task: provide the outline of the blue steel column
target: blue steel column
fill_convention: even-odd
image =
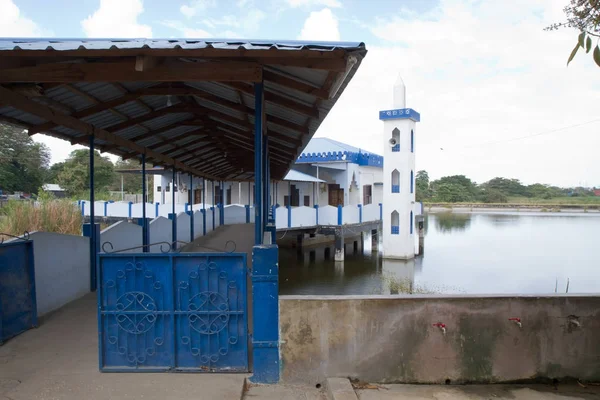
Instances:
[[[215,188],[214,181],[215,180],[211,181],[212,185],[212,208],[211,206],[212,214],[212,230],[215,230],[215,210],[216,206],[215,201],[216,200],[215,193]]]
[[[202,211],[203,217],[203,235],[206,235],[206,209],[205,205],[206,197],[206,182],[205,178],[202,178],[202,194],[203,198],[202,199],[203,207]]]
[[[190,186],[189,190],[190,196],[190,202],[191,206],[190,215],[190,242],[193,242],[195,238],[194,237],[194,211],[193,207],[194,203],[193,180],[193,178],[192,174],[189,174],[190,182]]]
[[[90,290],[95,291],[97,286],[96,277],[96,260],[98,248],[97,249],[96,239],[95,210],[94,175],[95,137],[91,134],[89,144],[89,166],[90,200],[90,229],[89,233],[90,239]]]
[[[254,115],[255,125],[254,152],[255,160],[254,164],[255,192],[255,245],[261,245],[263,241],[263,167],[263,110],[264,101],[263,83],[254,83],[255,107],[255,117]]]
[[[147,195],[146,178],[146,155],[142,154],[141,160],[142,166],[142,196],[143,200],[142,205],[142,218],[143,222],[142,229],[142,237],[143,251],[144,253],[149,252],[149,247],[148,222],[146,216],[146,199]]]
[[[172,221],[172,241],[173,245],[172,247],[174,251],[177,247],[177,229],[176,227],[177,219],[175,203],[176,170],[173,166],[172,173],[172,216],[171,214]]]
[[[219,219],[219,223],[220,225],[224,225],[224,207],[225,203],[224,192],[224,181],[220,181],[219,191],[220,193],[220,202]]]
[[[267,226],[268,222],[270,189],[269,187],[270,181],[269,150],[268,149],[268,136],[263,136],[263,174],[264,178],[263,187],[263,229]]]

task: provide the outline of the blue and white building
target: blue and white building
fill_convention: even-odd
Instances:
[[[280,181],[273,181],[271,187],[271,204],[296,207],[303,206],[314,207],[315,205],[324,206],[380,204],[383,199],[383,157],[344,143],[327,138],[313,138],[306,147],[284,179]],[[254,188],[252,182],[214,182],[206,181],[206,204],[254,204]],[[201,179],[193,181],[194,193],[188,192],[189,178],[176,175],[175,186],[175,202],[179,204],[192,203],[197,204],[203,202],[203,183]],[[172,200],[171,191],[173,187],[171,171],[159,172],[153,169],[154,179],[154,201],[163,204],[170,204]]]

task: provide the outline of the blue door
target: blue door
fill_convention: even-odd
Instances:
[[[104,371],[163,371],[167,370],[209,372],[248,371],[248,353],[246,287],[247,271],[245,254],[225,253],[186,253],[146,254],[100,254],[98,265],[100,287],[98,291],[99,310],[100,354],[100,369]]]
[[[35,283],[33,249],[33,241],[18,239],[8,243],[0,243],[0,344],[24,331],[37,326],[37,309],[35,293]]]

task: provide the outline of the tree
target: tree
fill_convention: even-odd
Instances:
[[[465,191],[464,187],[458,184],[454,183],[446,183],[438,183],[435,188],[435,197],[436,201],[452,203],[457,202],[467,202],[472,200],[471,194]]]
[[[505,195],[512,196],[527,196],[527,188],[517,179],[509,179],[500,177],[496,177],[487,182],[482,185],[483,188],[492,189],[499,191]]]
[[[481,198],[483,202],[488,203],[507,203],[508,201],[506,194],[504,192],[494,188],[487,188],[482,191]]]
[[[63,162],[59,162],[50,166],[50,167],[47,172],[46,177],[46,183],[54,183],[58,182],[58,175],[63,171],[65,163]]]
[[[3,124],[0,124],[0,189],[10,192],[21,191],[28,193],[37,193],[38,189],[43,185],[50,158],[50,153],[48,148],[43,144],[34,142],[23,129]]]
[[[89,149],[80,149],[72,152],[64,163],[63,169],[57,175],[58,184],[71,196],[82,194],[89,189]],[[114,166],[108,157],[103,157],[97,152],[94,153],[94,168],[95,192],[107,191],[108,187],[114,180]]]
[[[433,190],[434,196],[438,201],[449,202],[460,202],[473,201],[476,199],[479,192],[477,185],[468,178],[463,175],[455,175],[453,176],[446,176],[432,182],[430,186]],[[457,200],[448,200],[451,198],[459,199]],[[448,199],[443,201],[442,198]]]
[[[572,61],[580,48],[584,49],[588,54],[593,46],[593,42],[595,39],[596,45],[593,50],[592,56],[597,65],[600,67],[600,47],[599,43],[600,33],[600,0],[571,0],[569,4],[563,10],[566,15],[566,21],[550,25],[546,30],[556,30],[560,28],[575,28],[580,32],[577,43],[568,58],[567,65]]]
[[[415,180],[416,188],[416,201],[423,201],[432,198],[432,193],[429,186],[429,177],[427,171],[423,170],[417,172]]]

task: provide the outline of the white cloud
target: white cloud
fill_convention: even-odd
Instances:
[[[342,7],[342,3],[337,0],[286,0],[288,5],[294,8],[300,7],[317,6],[321,6],[333,8],[337,8]]]
[[[216,7],[216,0],[195,0],[190,2],[190,3],[186,5],[182,5],[180,8],[181,13],[185,15],[187,18],[191,18],[205,11],[210,8]]]
[[[179,31],[184,38],[209,38],[213,35],[207,31],[202,29],[192,28],[186,25],[179,21],[164,21],[160,23],[164,24],[163,25],[176,30]]]
[[[45,32],[33,21],[21,15],[19,8],[14,3],[12,0],[0,0],[0,37],[32,37],[49,36],[47,32]]]
[[[233,28],[242,32],[247,35],[251,35],[255,33],[259,30],[261,22],[267,17],[266,13],[258,9],[250,9],[247,13],[241,16],[231,15],[225,15],[219,18],[208,18],[203,20],[202,23],[212,29],[223,27]],[[230,31],[225,31],[218,35],[221,37],[232,37],[230,36],[223,36],[223,34],[234,34],[238,37],[237,33]]]
[[[299,39],[304,40],[338,41],[340,40],[340,35],[339,31],[338,20],[328,7],[323,9],[323,10],[315,12],[311,12],[309,16],[306,20],[302,29]]]
[[[147,38],[152,37],[152,31],[151,26],[140,24],[137,20],[139,16],[144,10],[142,0],[100,0],[100,6],[94,13],[81,22],[82,27],[87,37],[107,37],[130,38]]]
[[[368,46],[369,52],[355,77],[320,129],[318,135],[331,137],[381,154],[384,143],[383,125],[378,119],[378,110],[391,108],[393,83],[400,72],[407,87],[407,106],[421,112],[422,120],[417,126],[417,169],[427,169],[433,178],[454,174],[464,174],[480,182],[499,176],[520,178],[527,183],[537,182],[570,185],[586,182],[590,185],[600,185],[600,165],[597,161],[597,150],[600,146],[600,122],[528,139],[513,141],[506,140],[598,119],[600,88],[598,69],[589,55],[581,54],[567,67],[566,60],[576,40],[576,31],[544,32],[543,27],[562,18],[563,1],[519,0],[518,14],[504,2],[481,2],[476,5],[468,0],[442,0],[438,9],[418,20],[398,16],[379,19],[372,27],[372,32],[383,40],[383,46]]]

